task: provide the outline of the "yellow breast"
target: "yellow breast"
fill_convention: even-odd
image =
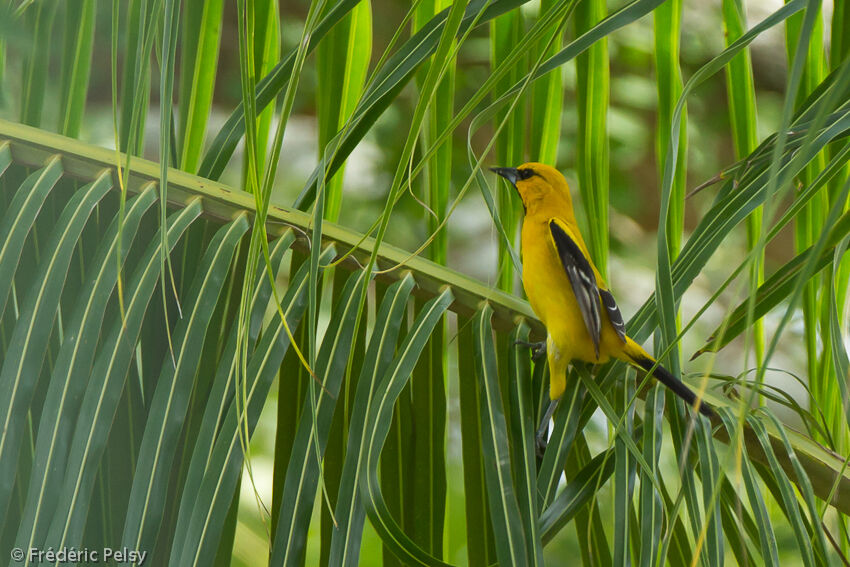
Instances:
[[[550,337],[562,355],[568,360],[579,360],[596,363],[607,361],[620,342],[608,319],[605,308],[601,309],[602,325],[599,358],[597,359],[592,339],[589,335],[571,285],[549,234],[548,222],[526,218],[522,231],[523,286],[532,308],[545,326]]]

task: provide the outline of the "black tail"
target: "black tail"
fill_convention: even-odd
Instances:
[[[653,376],[692,407],[696,405],[697,399],[696,394],[680,380],[674,376],[666,369],[662,366],[649,358],[636,358],[633,359],[636,364],[648,372],[655,366],[653,372]],[[699,412],[710,418],[717,417],[712,408],[702,399],[699,406]]]

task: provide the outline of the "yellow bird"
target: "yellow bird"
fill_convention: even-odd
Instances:
[[[526,163],[517,168],[491,168],[513,185],[520,195],[525,212],[521,236],[521,250],[523,265],[523,285],[532,308],[547,329],[545,346],[550,370],[550,400],[559,400],[565,389],[567,368],[571,361],[576,360],[597,364],[615,357],[645,371],[653,370],[654,377],[703,414],[712,417],[715,413],[683,383],[655,361],[643,348],[626,335],[624,321],[614,298],[591,259],[575,218],[568,184],[562,174],[553,167],[538,163]]]

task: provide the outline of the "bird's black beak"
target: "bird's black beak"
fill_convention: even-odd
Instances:
[[[515,168],[509,168],[495,167],[490,169],[491,171],[499,175],[504,178],[510,183],[515,186],[516,183],[519,179],[519,171]]]

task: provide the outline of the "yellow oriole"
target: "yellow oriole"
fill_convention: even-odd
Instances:
[[[531,306],[547,329],[546,350],[550,371],[550,400],[560,399],[566,385],[566,370],[571,361],[578,360],[595,364],[605,362],[614,357],[646,371],[653,370],[653,376],[680,397],[709,417],[715,413],[683,383],[655,361],[643,348],[626,335],[624,321],[614,298],[591,260],[575,218],[568,184],[562,174],[553,167],[538,163],[526,163],[517,168],[491,168],[494,172],[508,180],[519,193],[525,213],[521,232],[522,281]]]

